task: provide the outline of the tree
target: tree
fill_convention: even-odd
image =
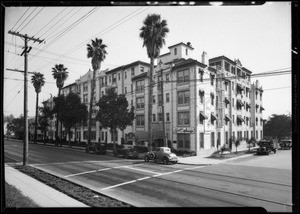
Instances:
[[[147,16],[143,22],[143,25],[140,30],[140,38],[143,39],[143,47],[147,47],[147,54],[150,59],[150,68],[148,78],[149,76],[149,86],[148,91],[149,89],[148,102],[148,145],[150,152],[152,149],[152,127],[151,129],[152,122],[151,117],[152,119],[152,108],[153,80],[154,60],[160,55],[160,50],[165,43],[165,38],[169,30],[167,27],[167,20],[161,20],[160,15],[156,14],[152,14]]]
[[[45,82],[45,80],[44,75],[38,72],[34,72],[32,76],[31,81],[35,89],[36,95],[36,106],[35,123],[34,139],[34,143],[36,143],[37,138],[37,134],[38,118],[38,102],[39,94],[41,91],[42,86],[44,86]]]
[[[55,67],[52,68],[52,73],[53,77],[56,81],[57,89],[58,87],[58,96],[60,96],[61,89],[64,85],[65,80],[68,78],[68,74],[67,69],[63,64],[56,64]],[[55,139],[56,137],[55,145],[57,145],[58,133],[58,117],[56,120],[56,124]]]
[[[45,106],[43,107],[39,107],[40,116],[39,117],[39,123],[41,128],[42,134],[43,132],[44,140],[45,140],[46,133],[47,129],[50,125],[49,123],[52,118],[53,120],[53,116],[52,111],[49,106]]]
[[[237,149],[241,142],[238,138],[237,140],[234,141],[234,144],[236,148],[236,155],[237,153]]]
[[[292,125],[292,120],[291,116],[282,114],[282,115],[273,114],[270,118],[265,124],[263,128],[264,128],[264,136],[273,137],[271,138],[276,138],[279,140],[285,137],[291,137]]]
[[[99,108],[96,118],[100,123],[102,128],[110,128],[111,135],[113,140],[114,148],[114,152],[116,152],[115,135],[117,129],[124,130],[127,126],[132,125],[132,123],[134,119],[134,107],[131,107],[130,112],[128,108],[128,103],[126,98],[124,94],[117,95],[117,94],[114,90],[114,88],[109,88],[104,96],[103,95],[97,104],[96,104]]]
[[[68,138],[69,138],[68,142],[70,147],[71,147],[70,139],[71,137],[71,128],[75,128],[76,124],[81,123],[87,120],[88,113],[87,108],[87,106],[83,103],[82,103],[80,98],[77,94],[73,93],[69,93],[63,100],[62,110],[61,111],[62,113],[60,119],[64,126],[68,134]]]
[[[11,123],[11,130],[15,133],[15,137],[20,140],[23,140],[24,136],[24,117],[25,116],[21,115],[17,118],[14,118]]]
[[[106,45],[102,43],[102,39],[95,38],[95,40],[91,40],[91,44],[87,44],[87,58],[92,58],[91,61],[92,66],[93,70],[93,74],[91,84],[90,103],[89,107],[88,124],[88,144],[90,144],[91,140],[91,136],[92,116],[92,110],[95,86],[96,72],[98,70],[100,70],[101,66],[101,62],[104,61],[105,58],[107,53],[105,49],[107,47]]]

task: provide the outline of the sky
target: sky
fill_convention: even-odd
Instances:
[[[106,45],[107,55],[101,66],[101,70],[110,69],[139,60],[149,63],[145,47],[141,46],[144,42],[138,37],[144,20],[148,14],[160,14],[162,19],[166,20],[170,31],[165,39],[166,43],[161,50],[161,54],[169,52],[168,47],[181,42],[190,42],[194,48],[194,59],[201,61],[201,55],[204,50],[208,55],[208,59],[223,55],[233,60],[238,58],[244,67],[256,74],[272,71],[291,70],[291,2],[267,2],[261,6],[166,6],[78,7],[5,7],[4,52],[4,81],[3,110],[5,115],[13,114],[16,118],[23,114],[24,104],[24,77],[22,73],[10,71],[5,69],[13,69],[24,70],[24,56],[20,56],[23,50],[24,40],[20,37],[9,34],[9,29],[45,41],[41,43],[29,41],[27,45],[32,47],[28,59],[28,71],[43,73],[46,81],[39,96],[39,105],[51,95],[57,96],[58,92],[51,70],[57,64],[63,64],[68,68],[69,76],[65,83],[65,86],[74,82],[92,68],[91,59],[87,58],[87,44],[91,43],[91,39],[101,38]],[[258,79],[264,90],[263,97],[263,118],[266,119],[273,114],[287,114],[291,113],[292,90],[291,85],[291,74],[252,78],[253,83]],[[28,117],[35,117],[36,95],[31,80],[31,74],[28,74]]]

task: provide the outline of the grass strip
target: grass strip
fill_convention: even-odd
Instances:
[[[91,207],[131,207],[133,206],[126,203],[109,197],[95,192],[89,189],[63,179],[59,177],[55,176],[43,171],[30,166],[16,165],[15,166],[16,169],[30,176],[63,193]]]

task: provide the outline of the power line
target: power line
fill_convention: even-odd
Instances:
[[[58,59],[64,58],[65,56],[70,54],[81,47],[82,47],[83,43],[85,46],[87,41],[88,42],[92,37],[93,39],[93,37],[98,35],[99,36],[104,34],[104,33],[102,34],[98,34],[104,31],[100,31],[100,32],[97,33],[93,36],[76,46],[63,54],[59,56],[55,59],[52,61],[54,61]],[[122,24],[138,15],[146,10],[150,8],[151,7],[149,7],[137,14],[136,14],[130,18],[124,21],[124,18],[125,18],[140,10],[140,9],[144,7],[141,7],[130,14],[124,17],[119,20],[104,30],[108,32],[104,32],[107,33],[115,28],[108,30],[106,30],[112,27],[116,23],[123,21]],[[44,68],[47,64],[44,65],[38,68],[39,70]]]
[[[36,6],[34,10],[33,8],[33,10],[27,17],[19,26],[15,31],[17,31],[22,25],[31,15],[37,8]]]
[[[23,84],[22,86],[15,96],[14,97],[5,108],[7,108],[14,100],[23,88],[24,86]]]
[[[31,21],[27,21],[29,22],[24,26],[23,27],[23,28],[19,30],[21,31],[34,19],[44,8],[45,7],[41,8],[39,12],[38,11],[34,17],[29,20]]]
[[[31,7],[29,7],[18,20],[14,26],[12,27],[12,31],[14,28],[23,17],[27,12],[30,8]]]

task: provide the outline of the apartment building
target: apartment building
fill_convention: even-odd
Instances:
[[[135,141],[139,145],[148,145],[148,120],[152,120],[152,136],[155,146],[162,146],[164,140],[168,141],[168,145],[178,150],[193,151],[198,155],[207,150],[214,150],[224,144],[229,144],[231,137],[242,140],[253,136],[259,140],[263,137],[262,123],[262,95],[263,91],[258,81],[251,84],[251,71],[242,66],[239,60],[232,60],[224,56],[209,59],[204,51],[200,57],[195,56],[190,42],[186,44],[182,42],[168,47],[170,51],[159,56],[153,74],[153,93],[152,102],[153,106],[151,118],[148,118],[148,98],[149,80],[148,73],[150,66],[147,62],[137,61],[109,70],[99,71],[96,75],[96,91],[94,100],[99,100],[104,94],[107,87],[114,87],[118,94],[125,94],[130,107],[135,106],[135,119],[132,125],[122,131],[118,130],[114,140],[120,144],[122,139]],[[84,103],[89,104],[92,71],[90,69],[85,75],[81,77],[72,84],[63,88],[61,93],[66,94],[73,90],[77,91]],[[100,129],[98,122],[94,120],[97,110],[96,101],[93,110],[92,141],[105,142],[112,142],[110,130]],[[87,124],[77,127],[76,140],[87,141]],[[72,140],[76,139],[73,135]]]

